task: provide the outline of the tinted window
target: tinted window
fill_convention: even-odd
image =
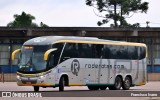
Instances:
[[[146,48],[144,47],[139,47],[138,57],[139,55],[138,59],[139,57],[139,61],[140,60],[145,58],[146,56]]]
[[[93,58],[94,56],[92,48],[92,44],[78,44],[79,58]]]
[[[110,53],[111,57],[110,59],[116,59],[117,57],[117,46],[113,45],[110,46],[111,55]]]
[[[39,45],[41,46],[34,46],[34,47],[33,51],[36,52],[44,52],[48,50],[49,46],[47,45],[48,46],[44,45]]]
[[[55,67],[57,65],[62,51],[64,44],[65,43],[55,43],[57,44],[53,44],[52,48],[57,48],[57,50],[49,55],[51,56],[50,59],[54,59],[54,62],[49,62],[52,64],[54,63]],[[53,58],[53,56],[54,56],[54,57]]]
[[[95,57],[96,58],[100,58],[102,56],[102,52],[103,48],[104,45],[98,44],[94,44],[93,46]]]
[[[137,49],[138,47],[125,46],[111,45],[105,45],[104,47],[103,54],[103,58],[108,59],[125,59],[134,60],[138,59],[138,53]]]
[[[108,59],[112,58],[111,57],[111,52],[113,51],[110,50],[110,46],[108,45],[104,45],[103,54],[103,58]]]
[[[64,49],[64,52],[63,52],[61,60],[63,61],[68,59],[71,58],[78,58],[79,57],[78,44],[72,43],[66,43],[66,45]]]
[[[126,46],[117,46],[117,59],[128,59],[128,47]]]
[[[128,55],[129,59],[133,60],[137,60],[138,58],[138,53],[137,48],[139,47],[132,46],[128,46]]]

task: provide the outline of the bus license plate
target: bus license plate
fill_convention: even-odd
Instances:
[[[26,82],[26,84],[31,84],[31,82]]]

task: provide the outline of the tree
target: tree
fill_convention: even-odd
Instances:
[[[40,27],[50,27],[42,22],[40,23]]]
[[[29,27],[38,27],[38,25],[37,24],[32,22],[32,20],[35,20],[35,17],[30,14],[27,14],[24,12],[23,11],[21,15],[15,14],[14,17],[15,18],[14,21],[7,24],[8,27],[16,27],[20,28]],[[47,25],[42,22],[40,23],[40,27],[48,27],[48,25]]]
[[[97,23],[99,26],[107,23],[111,20],[114,20],[114,27],[138,27],[140,26],[139,23],[136,23],[132,25],[127,23],[126,19],[127,17],[131,17],[133,14],[138,12],[145,13],[147,12],[148,8],[148,2],[141,2],[141,0],[86,0],[86,5],[91,6],[95,8],[100,12],[98,13],[105,13],[105,15],[103,16],[95,13],[97,16],[105,18],[101,21],[97,21],[99,22]],[[120,23],[118,26],[118,22]],[[132,12],[132,15],[131,14]]]
[[[7,24],[8,27],[24,27],[22,28],[27,27],[38,27],[38,25],[37,24],[32,22],[33,19],[34,21],[35,17],[30,14],[27,14],[24,12],[23,11],[21,15],[15,14],[14,17],[14,21]]]

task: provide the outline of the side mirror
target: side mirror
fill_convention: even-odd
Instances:
[[[12,57],[11,57],[13,61],[15,58],[16,53],[21,52],[21,49],[18,49],[12,52]]]
[[[50,53],[57,50],[57,48],[55,48],[47,50],[44,54],[44,60],[47,61]]]

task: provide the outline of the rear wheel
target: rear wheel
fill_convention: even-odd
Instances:
[[[129,90],[129,89],[131,85],[131,79],[128,77],[126,77],[122,85],[122,88],[125,90]]]
[[[34,91],[37,92],[39,91],[39,86],[34,86]]]
[[[120,90],[120,89],[122,86],[122,79],[120,77],[116,77],[114,85],[109,87],[110,90]]]
[[[64,87],[65,83],[63,75],[60,79],[59,86],[59,91],[64,91]]]

